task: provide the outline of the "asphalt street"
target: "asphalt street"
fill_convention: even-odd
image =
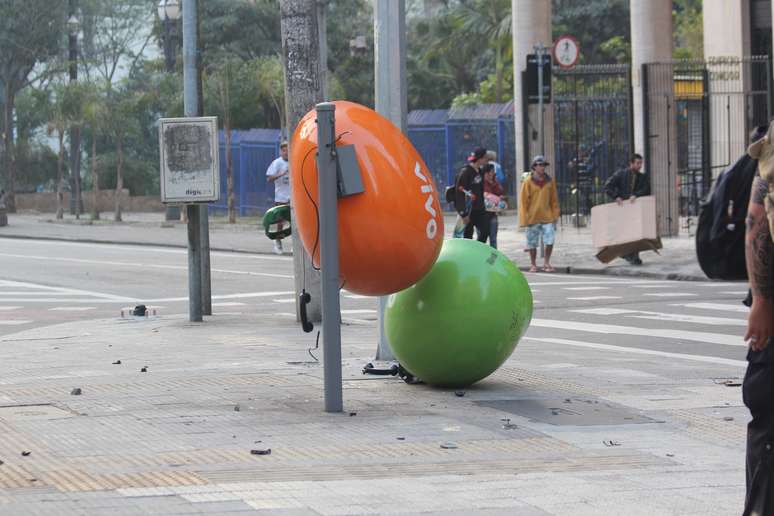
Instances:
[[[746,291],[744,283],[696,282],[617,278],[598,276],[536,273],[527,275],[535,300],[535,315],[526,338],[558,345],[643,353],[668,360],[673,354],[690,355],[692,360],[742,366],[745,352],[743,340],[746,309],[741,303]],[[121,317],[121,311],[141,303],[154,308],[160,316],[187,313],[187,255],[185,250],[167,248],[0,238],[0,335],[65,322]],[[294,317],[292,257],[241,253],[213,252],[211,257],[213,309],[216,313],[268,313],[283,317]],[[342,292],[342,318],[367,323],[376,320],[376,303],[374,299]]]

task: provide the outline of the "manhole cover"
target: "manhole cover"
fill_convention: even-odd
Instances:
[[[577,425],[581,426],[635,424],[657,422],[652,419],[635,413],[625,407],[593,399],[575,398],[563,398],[559,399],[532,399],[476,401],[478,405],[492,408],[541,422],[557,425]]]
[[[0,406],[0,419],[8,421],[32,420],[45,419],[56,419],[72,417],[74,414],[68,411],[49,404],[42,404],[38,405],[26,405]]]

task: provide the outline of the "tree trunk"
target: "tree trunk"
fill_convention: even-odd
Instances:
[[[317,9],[316,0],[280,0],[282,52],[285,77],[285,108],[288,132],[292,135],[300,119],[318,103],[324,101],[321,72]],[[295,224],[296,217],[291,214],[295,287],[297,298],[303,287],[311,296],[311,302],[307,307],[307,313],[310,320],[321,321],[321,285],[319,272],[314,269],[311,259],[304,249]],[[296,306],[297,320],[301,320],[298,303]]]
[[[227,198],[228,220],[231,224],[236,222],[235,200],[234,191],[233,168],[231,141],[232,140],[230,123],[227,117],[224,120],[225,144],[227,181]]]
[[[122,221],[121,201],[123,186],[123,131],[119,130],[117,133],[117,162],[116,181],[115,202],[114,221],[118,222]]]
[[[58,132],[59,150],[57,164],[57,203],[56,220],[63,220],[64,203],[63,196],[63,184],[64,180],[63,173],[64,147],[64,130],[60,129]]]
[[[76,219],[80,219],[82,203],[82,189],[80,173],[81,165],[80,143],[81,139],[80,132],[80,127],[74,125],[70,130],[70,134],[71,142],[70,146],[71,152],[70,160],[71,166],[71,174],[73,178],[73,182],[74,190],[72,194],[75,200],[74,206]]]
[[[99,220],[100,214],[98,205],[99,193],[99,177],[97,168],[96,141],[97,141],[95,128],[92,128],[91,163],[92,192],[93,196],[93,204],[91,216],[91,220]]]
[[[4,96],[5,100],[4,109],[4,138],[5,150],[4,155],[6,179],[6,187],[5,202],[8,213],[16,213],[15,194],[15,154],[13,136],[14,131],[13,124],[13,112],[15,100],[15,94],[12,89],[10,84],[6,83],[4,89]]]

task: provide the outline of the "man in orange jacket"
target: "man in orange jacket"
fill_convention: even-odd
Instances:
[[[536,261],[538,244],[541,237],[545,246],[544,263],[542,270],[546,272],[554,272],[555,270],[550,263],[555,237],[555,224],[560,215],[560,211],[556,183],[546,172],[546,168],[549,164],[542,155],[538,155],[532,160],[531,173],[522,183],[519,199],[519,215],[520,225],[526,228],[527,245],[529,250],[531,265],[530,272],[538,272]]]

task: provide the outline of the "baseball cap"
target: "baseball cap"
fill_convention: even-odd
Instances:
[[[550,163],[546,161],[545,157],[542,155],[537,155],[533,158],[531,166],[533,166],[533,167],[537,164],[542,164],[546,166],[550,166]]]
[[[484,147],[479,147],[474,150],[473,154],[474,160],[478,160],[484,158],[486,155],[487,151]]]

